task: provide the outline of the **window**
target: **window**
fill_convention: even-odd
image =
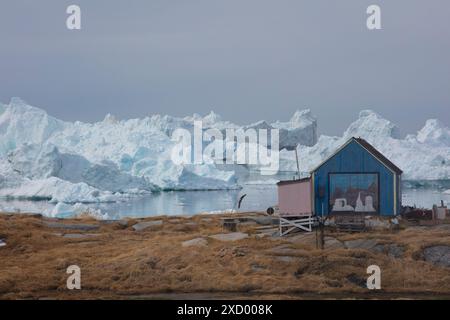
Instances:
[[[329,173],[329,207],[331,213],[347,212],[348,213],[354,212],[359,213],[379,213],[379,184],[378,173]]]

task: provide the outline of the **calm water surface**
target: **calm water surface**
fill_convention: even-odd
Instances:
[[[261,181],[261,177],[249,178],[243,182],[243,189],[239,190],[219,191],[199,191],[165,192],[158,193],[136,198],[126,202],[98,204],[92,204],[91,207],[100,209],[114,219],[128,216],[137,217],[142,217],[158,215],[191,215],[199,213],[221,211],[237,209],[237,203],[240,197],[245,194],[240,211],[264,210],[277,203],[277,194],[276,181],[285,177],[273,177],[265,177],[266,181]],[[413,188],[409,185],[403,187],[402,201],[404,205],[415,205],[419,207],[431,208],[433,204],[439,204],[441,199],[450,206],[450,194],[442,193],[447,187],[447,181],[444,186],[439,184],[431,186]],[[54,206],[46,201],[15,201],[0,201],[0,206],[20,208],[21,212],[41,212]]]

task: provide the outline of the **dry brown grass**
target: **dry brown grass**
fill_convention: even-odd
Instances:
[[[136,222],[129,219],[127,227],[116,223],[103,223],[87,218],[63,221],[67,223],[87,223],[101,225],[99,230],[85,232],[100,234],[94,237],[79,239],[67,239],[58,234],[65,231],[44,226],[42,217],[19,215],[0,215],[0,239],[6,239],[7,246],[0,248],[0,299],[32,298],[65,298],[69,299],[161,297],[170,298],[182,294],[194,297],[253,297],[292,298],[325,297],[341,298],[364,297],[387,297],[391,298],[410,297],[450,297],[450,269],[436,266],[422,260],[422,249],[428,246],[438,244],[450,244],[450,228],[441,226],[410,228],[395,232],[374,232],[357,234],[335,233],[327,230],[327,235],[343,241],[361,238],[375,238],[381,243],[394,243],[404,246],[406,250],[403,259],[391,258],[385,254],[359,249],[333,249],[317,250],[312,243],[291,243],[285,239],[255,238],[255,226],[241,226],[240,231],[249,232],[250,238],[233,242],[223,242],[209,238],[207,247],[182,247],[182,241],[223,232],[220,222],[220,216],[168,217],[149,218],[144,220],[164,220],[163,227],[136,232],[130,227]],[[382,290],[376,293],[365,288],[366,269],[370,264],[378,264],[382,270]],[[66,290],[66,267],[74,264],[80,266],[82,273],[82,290]],[[281,245],[296,250],[292,261],[279,261],[271,249]],[[75,231],[68,233],[83,233]]]

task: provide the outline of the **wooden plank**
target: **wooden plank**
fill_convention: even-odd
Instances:
[[[297,219],[289,219],[280,217],[279,229],[280,231],[280,236],[283,236],[295,230],[295,229],[299,229],[304,231],[311,232],[312,230],[312,226],[315,220],[316,219],[311,216],[313,215],[309,215],[306,219],[305,216],[298,216]],[[284,232],[283,228],[288,228]]]

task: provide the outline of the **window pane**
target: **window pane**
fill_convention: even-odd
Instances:
[[[378,174],[374,173],[352,173],[346,174],[338,173],[330,174],[330,184],[329,203],[331,212],[340,212],[379,213],[379,208],[378,179]]]

